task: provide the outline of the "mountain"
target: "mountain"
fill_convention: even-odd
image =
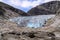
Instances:
[[[16,17],[21,16],[28,16],[28,14],[21,10],[13,7],[9,5],[2,2],[0,2],[0,18],[4,18],[7,19]]]
[[[45,15],[52,14],[56,14],[56,10],[57,12],[59,8],[60,10],[60,1],[49,1],[51,2],[44,3],[35,7],[28,11],[29,14],[32,15]]]
[[[38,27],[38,28],[29,28],[29,27],[23,27],[23,26],[19,26],[17,23],[14,22],[12,22],[8,20],[5,20],[5,19],[3,20],[0,19],[0,40],[60,40],[60,9],[58,9],[58,11],[56,10],[56,14],[55,17],[51,18],[51,19],[48,19],[48,21],[46,22],[46,25],[44,27]],[[0,9],[1,11],[0,10],[1,13],[0,16],[4,16],[3,18],[6,17],[4,13],[6,12],[7,9],[5,9],[4,6],[3,9]],[[39,19],[39,17],[37,17],[37,19]],[[3,10],[4,8],[5,10]],[[36,19],[36,17],[34,19]],[[16,17],[16,16],[13,16]],[[23,21],[25,23],[26,21],[25,22]],[[53,1],[54,2],[54,1]],[[6,6],[6,5],[5,6]],[[10,11],[10,10],[9,10]],[[54,10],[53,10],[54,11]],[[10,13],[10,12],[9,13]],[[9,18],[10,18],[10,17]],[[12,17],[11,17],[12,18]],[[24,18],[25,19],[25,18]],[[33,19],[33,18],[32,18]],[[28,20],[27,20],[28,21]]]

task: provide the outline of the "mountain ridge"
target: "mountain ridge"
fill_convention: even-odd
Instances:
[[[0,13],[2,16],[0,17],[4,18],[5,16],[5,19],[9,18],[7,19],[12,18],[22,16],[28,16],[30,15],[21,10],[13,7],[5,3],[1,2],[0,3]]]
[[[44,3],[33,8],[28,11],[29,14],[33,16],[34,15],[48,15],[52,14],[52,15],[56,14],[56,12],[60,7],[59,7],[60,5],[60,1],[49,1],[51,2]]]

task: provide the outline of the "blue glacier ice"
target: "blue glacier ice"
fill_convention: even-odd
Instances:
[[[21,26],[22,27],[35,27],[33,28],[42,27],[44,25],[45,21],[46,21],[50,18],[56,16],[54,15],[38,15],[36,16],[23,16],[22,18],[22,16],[14,18],[8,19],[11,21],[15,22]]]

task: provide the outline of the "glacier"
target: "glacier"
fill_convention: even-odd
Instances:
[[[44,26],[44,23],[49,19],[55,16],[56,15],[39,15],[35,16],[21,16],[9,19],[10,21],[15,22],[18,24],[20,25],[18,26],[25,27],[34,27],[35,28]]]

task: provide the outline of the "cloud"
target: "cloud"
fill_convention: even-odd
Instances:
[[[51,1],[53,0],[36,0],[32,1],[34,0],[28,1],[30,0],[10,0],[11,4],[22,7],[26,8],[33,7],[34,7],[42,3]]]
[[[56,0],[45,0],[44,2],[54,1]]]
[[[51,0],[7,0],[8,2],[7,3],[11,5],[20,7],[25,8],[35,7],[36,6],[45,2],[53,1]],[[0,0],[1,1],[3,0]]]
[[[21,5],[20,3],[21,7],[25,7],[26,8],[31,6],[32,2],[28,1],[22,1]]]
[[[53,0],[33,0],[35,1],[31,0],[33,1],[25,0],[9,0],[9,2],[13,5],[23,7],[25,8],[34,7],[42,3],[51,1]]]
[[[4,0],[0,0],[0,2],[2,1]]]

